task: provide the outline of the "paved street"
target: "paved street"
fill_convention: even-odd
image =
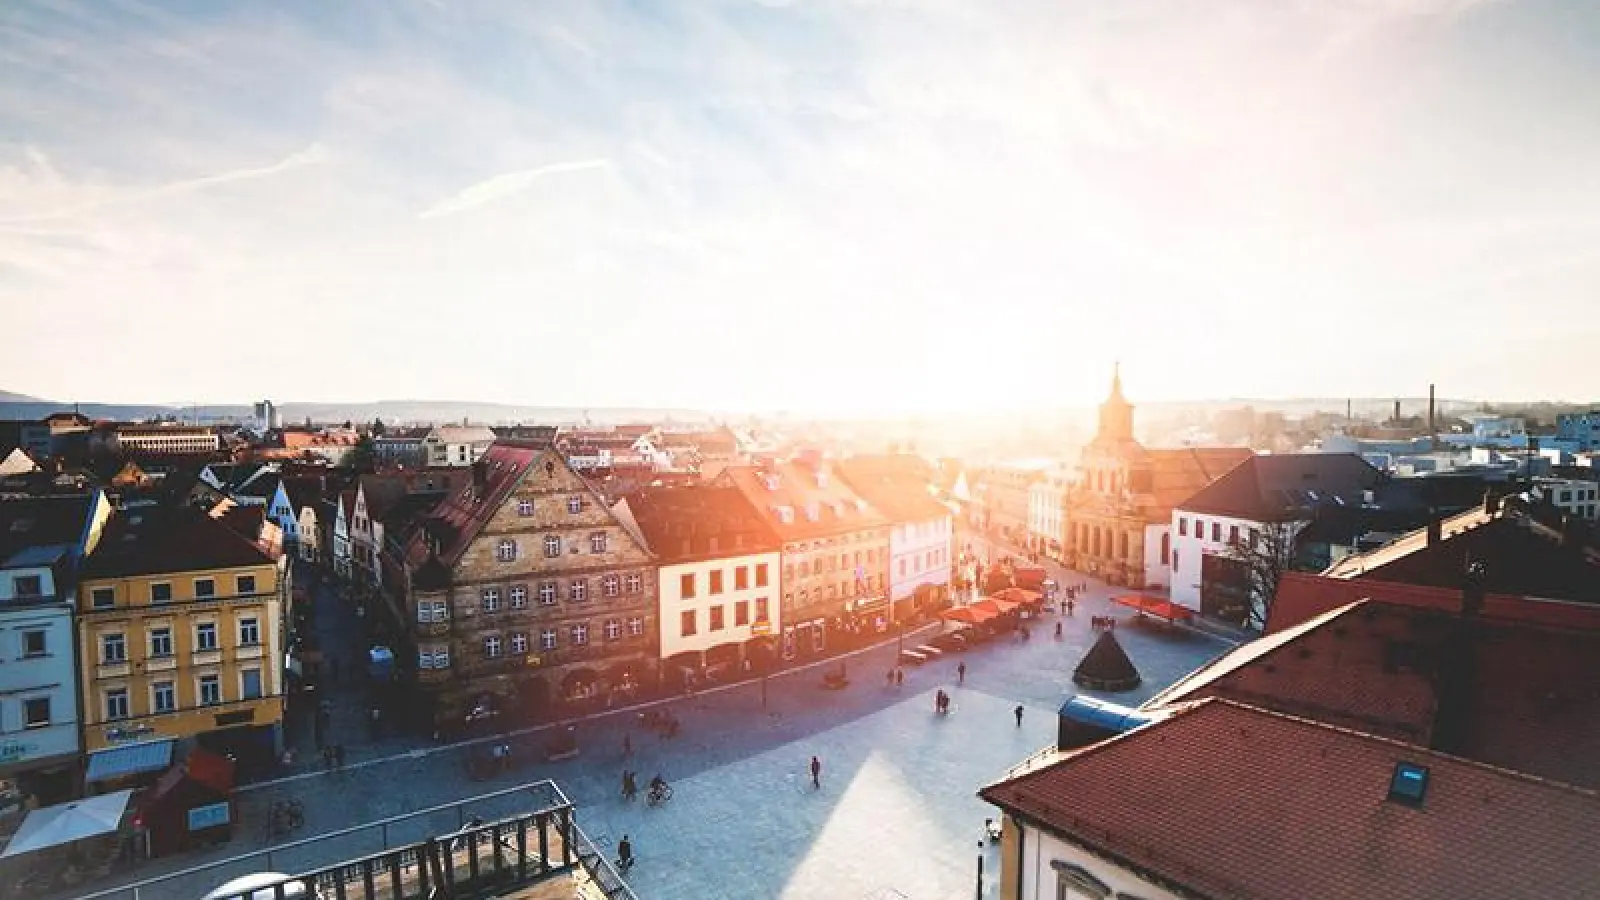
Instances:
[[[1071,671],[1092,642],[1088,616],[1121,611],[1105,602],[1110,592],[1097,584],[1066,625],[1063,642],[1051,640],[1049,614],[1027,643],[1006,639],[908,671],[903,688],[884,686],[893,646],[869,651],[848,663],[852,684],[842,692],[821,690],[819,669],[771,679],[765,711],[757,684],[674,701],[684,733],[670,742],[639,732],[628,715],[587,723],[579,730],[583,754],[565,763],[527,763],[495,780],[473,781],[465,773],[466,750],[445,748],[355,765],[346,772],[310,775],[245,791],[240,797],[241,828],[229,846],[146,864],[132,876],[147,877],[270,846],[261,823],[272,800],[297,798],[306,806],[306,827],[295,838],[341,829],[541,778],[554,778],[579,807],[579,822],[608,847],[629,833],[640,861],[629,878],[643,898],[870,897],[944,898],[971,891],[985,806],[973,795],[978,786],[1054,739],[1056,708],[1072,692]],[[1135,703],[1228,647],[1210,636],[1123,626],[1117,634],[1146,679],[1140,690],[1112,698]],[[632,734],[636,755],[628,764],[645,782],[657,771],[675,785],[675,798],[661,810],[617,798],[624,730]],[[381,849],[375,830],[279,855],[271,863],[280,870],[314,866]],[[508,814],[515,797],[484,808],[441,815],[390,834],[390,842],[411,838],[410,828],[452,828],[460,816]],[[223,879],[212,871],[163,888],[198,895]],[[952,690],[955,711],[946,719],[932,715],[932,694],[939,686]],[[805,769],[813,753],[823,759],[823,788],[812,792]],[[955,688],[957,660],[968,663],[967,684]],[[1027,710],[1019,730],[1010,711],[1018,702]]]

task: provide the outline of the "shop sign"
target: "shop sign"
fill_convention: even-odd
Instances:
[[[187,810],[188,830],[197,831],[229,824],[231,817],[230,805],[227,801]]]
[[[542,658],[539,656],[530,654],[525,659],[525,665],[529,668],[542,666]]]
[[[0,763],[8,763],[21,759],[34,751],[36,747],[17,741],[8,741],[0,745]]]
[[[766,636],[772,634],[772,629],[770,621],[765,619],[758,619],[753,622],[751,626],[751,633],[755,636]]]

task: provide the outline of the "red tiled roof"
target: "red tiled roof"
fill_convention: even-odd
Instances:
[[[83,578],[94,579],[263,565],[272,561],[253,541],[191,506],[128,510],[118,514],[107,524],[97,548],[84,563]]]
[[[1370,598],[1394,605],[1458,614],[1462,607],[1462,594],[1460,589],[1401,583],[1372,579],[1347,579],[1295,572],[1283,574],[1269,612],[1265,631],[1269,635],[1292,627],[1331,610],[1362,599]],[[1600,605],[1502,594],[1487,594],[1480,615],[1485,619],[1561,628],[1600,630]]]
[[[783,541],[842,534],[865,529],[885,527],[890,523],[881,513],[863,500],[864,509],[857,505],[858,496],[839,478],[833,475],[826,463],[819,463],[826,482],[819,485],[815,469],[799,463],[774,463],[764,468],[753,466],[732,466],[725,469],[715,483],[736,486]],[[793,509],[793,521],[784,522],[777,510],[778,506]],[[809,520],[806,515],[808,504],[814,503],[819,513],[816,521]],[[766,486],[764,472],[777,476],[773,489]]]
[[[934,499],[930,491],[935,476],[931,468],[919,458],[907,455],[854,456],[835,464],[834,470],[860,496],[895,522],[921,522],[948,518],[951,514],[949,509]]]
[[[1147,522],[1169,522],[1172,510],[1236,466],[1255,455],[1249,448],[1208,447],[1204,448],[1160,448],[1145,450],[1151,473],[1151,488],[1152,504],[1145,510]]]
[[[649,548],[665,564],[778,551],[782,546],[773,530],[739,490],[733,487],[696,486],[647,490],[633,493],[625,501]]]
[[[1583,898],[1600,882],[1600,857],[1592,850],[1592,836],[1600,826],[1600,799],[1593,792],[1485,766],[1403,743],[1215,699],[1197,704],[1154,724],[1068,755],[1060,762],[984,788],[981,797],[1111,859],[1199,895],[1222,898],[1384,897],[1399,900],[1454,900],[1461,897]],[[1426,792],[1417,808],[1386,799],[1395,768],[1401,761],[1428,767]]]

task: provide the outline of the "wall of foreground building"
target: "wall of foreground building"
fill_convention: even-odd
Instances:
[[[1180,896],[1073,844],[1037,828],[1021,826],[1008,816],[1004,822],[1004,834],[1000,850],[1001,900],[1100,900],[1124,896],[1141,900],[1181,900]]]

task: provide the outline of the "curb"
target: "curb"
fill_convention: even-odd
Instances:
[[[237,795],[269,788],[278,787],[345,772],[358,770],[407,759],[423,759],[437,754],[539,733],[581,723],[602,721],[614,716],[635,713],[682,700],[720,693],[759,684],[761,678],[750,678],[671,697],[611,709],[590,715],[569,718],[495,735],[419,748],[408,752],[352,763],[335,770],[315,770],[237,786],[233,792]],[[903,639],[910,640],[938,628],[940,623],[935,622],[907,631],[901,636],[832,657],[799,665],[768,676],[772,678],[784,678],[882,649]]]

